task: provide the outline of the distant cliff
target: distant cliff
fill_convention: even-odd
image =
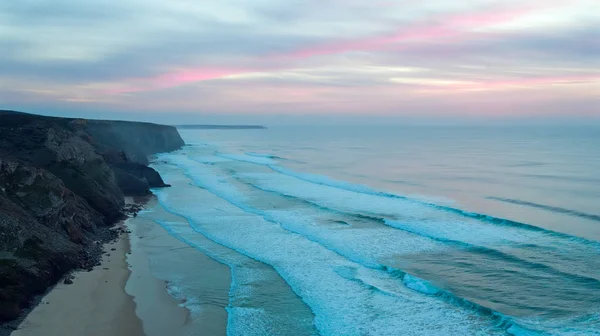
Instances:
[[[42,293],[73,268],[89,268],[97,262],[101,245],[96,243],[110,238],[109,227],[123,217],[124,195],[144,195],[150,193],[150,188],[167,186],[157,172],[148,166],[148,155],[175,150],[185,145],[175,127],[147,123],[46,117],[11,111],[0,111],[0,322],[16,318],[35,296]]]

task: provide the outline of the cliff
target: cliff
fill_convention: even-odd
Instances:
[[[0,322],[16,319],[35,296],[42,293],[74,268],[90,268],[97,262],[102,242],[112,237],[109,227],[123,217],[124,195],[144,195],[150,193],[150,188],[167,186],[158,173],[148,166],[148,155],[175,150],[183,146],[183,141],[174,127],[146,123],[46,117],[11,111],[0,111]]]

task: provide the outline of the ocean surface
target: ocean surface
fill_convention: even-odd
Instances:
[[[290,127],[283,126],[260,130],[180,130],[187,145],[180,151],[155,156],[153,166],[173,188],[153,190],[158,200],[140,215],[190,248],[185,257],[156,257],[150,261],[152,270],[169,283],[169,291],[191,311],[191,320],[205,319],[209,311],[221,310],[227,335],[600,335],[600,128],[586,127],[402,127],[384,126]],[[196,323],[190,334],[202,334],[202,323]],[[190,250],[204,261],[191,262]]]

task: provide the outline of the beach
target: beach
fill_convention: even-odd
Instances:
[[[411,173],[411,167],[404,167],[405,187],[393,182],[396,172],[381,170],[368,161],[372,152],[381,166],[406,164],[402,158],[394,157],[395,145],[384,144],[378,128],[356,134],[342,128],[320,135],[325,143],[341,138],[353,146],[343,153],[310,139],[300,143],[286,129],[270,131],[270,139],[253,133],[222,134],[192,131],[182,134],[190,145],[181,150],[152,157],[152,166],[172,187],[151,189],[154,195],[144,201],[144,208],[126,222],[127,246],[111,252],[111,289],[102,286],[103,265],[97,278],[81,291],[67,295],[59,291],[75,289],[61,284],[56,290],[60,299],[86,307],[73,313],[49,295],[21,327],[31,335],[96,334],[199,335],[451,335],[514,335],[519,334],[596,335],[600,329],[598,316],[599,280],[598,238],[590,228],[598,221],[585,202],[552,206],[552,199],[540,196],[530,201],[529,191],[553,190],[552,198],[566,198],[566,191],[586,190],[589,176],[581,172],[567,181],[539,181],[526,177],[536,170],[525,161],[534,157],[526,148],[516,156],[497,158],[493,153],[464,167],[453,161],[465,141],[472,150],[465,158],[487,152],[478,144],[480,138],[508,151],[498,130],[445,130],[460,142],[445,141],[446,148],[435,153],[463,169],[434,168],[437,159],[415,157],[410,160],[433,180]],[[421,139],[409,130],[389,137],[417,152],[436,147],[429,139]],[[497,166],[514,168],[502,178],[513,182],[513,195],[504,194],[506,186],[491,183],[501,169],[485,173],[490,160],[499,160]],[[362,166],[336,164],[356,155],[368,163]],[[471,187],[471,198],[445,192]],[[77,323],[76,327],[54,326],[55,320]],[[548,167],[554,163],[544,155],[534,158]],[[468,184],[462,183],[465,171],[474,179]],[[114,293],[119,293],[109,305],[102,302]],[[484,212],[487,202],[502,204]],[[532,141],[529,134],[517,133],[525,141]],[[403,188],[412,188],[415,194],[403,194]],[[438,130],[429,130],[434,140]],[[588,236],[574,235],[585,230]],[[577,172],[577,162],[570,167]]]
[[[175,335],[183,334],[182,329],[187,319],[188,313],[186,309],[179,306],[178,302],[166,292],[166,283],[152,276],[143,251],[137,251],[134,255],[130,254],[130,239],[127,229],[131,225],[130,219],[116,226],[124,229],[126,233],[122,234],[116,241],[106,245],[101,264],[89,272],[83,271],[74,273],[73,284],[66,284],[62,281],[47,294],[11,335],[18,336],[41,335],[164,335],[165,329]],[[130,293],[125,290],[129,279],[136,279],[128,286]],[[161,321],[159,326],[155,321]]]
[[[126,292],[133,296],[137,306],[137,315],[142,319],[146,335],[225,335],[227,331],[229,295],[231,284],[229,267],[211,258],[187,243],[183,238],[168,231],[158,223],[163,221],[191,230],[187,221],[163,210],[154,196],[145,203],[145,209],[140,212],[137,217],[129,220],[128,227],[131,231],[130,239],[132,251],[127,260],[133,265],[131,276],[126,286]],[[163,307],[161,302],[174,302],[170,295],[177,298],[179,304],[185,308],[176,307],[185,311],[185,320],[183,315]],[[145,295],[153,288],[142,284],[148,283],[147,279],[155,279],[154,295]],[[164,290],[167,283],[168,291]],[[164,315],[170,313],[169,317]]]

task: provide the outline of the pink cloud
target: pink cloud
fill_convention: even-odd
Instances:
[[[353,51],[366,51],[399,47],[392,45],[402,42],[416,42],[451,37],[470,36],[470,30],[508,22],[540,9],[542,7],[529,5],[516,8],[490,8],[485,11],[479,12],[455,14],[431,19],[426,23],[417,23],[410,26],[403,27],[398,31],[392,34],[372,37],[344,42],[315,46],[284,55],[274,55],[278,57],[305,58],[320,55],[335,54]]]
[[[177,72],[169,73],[156,77],[156,78],[162,85],[169,86],[192,82],[209,80],[217,78],[221,78],[227,76],[247,71],[248,70],[236,69],[226,69],[209,68],[205,69],[189,69],[181,70]]]
[[[191,69],[182,69],[167,73],[148,79],[144,78],[136,79],[130,79],[126,87],[109,90],[105,93],[110,94],[114,94],[135,92],[174,87],[188,83],[204,81],[215,79],[237,74],[248,72],[248,70],[238,69],[233,68],[229,69],[217,68],[195,68]]]
[[[289,54],[283,55],[277,55],[273,58],[283,59],[290,58],[306,58],[321,55],[336,54],[354,51],[365,51],[382,49],[388,45],[394,43],[411,40],[420,40],[446,36],[455,33],[449,29],[441,27],[422,27],[422,28],[410,30],[387,36],[364,38],[366,39],[317,46],[299,50]]]
[[[532,6],[522,6],[518,9],[496,8],[489,8],[484,11],[469,13],[449,15],[432,20],[407,26],[392,34],[381,36],[375,36],[359,39],[315,46],[284,54],[272,55],[254,60],[257,64],[279,62],[289,60],[309,58],[322,55],[337,54],[355,51],[369,51],[387,49],[410,48],[412,44],[406,43],[399,46],[400,42],[418,42],[452,38],[456,39],[473,37],[472,30],[502,23],[509,22],[515,18],[526,15],[539,8]],[[173,87],[190,83],[217,79],[232,75],[264,71],[263,67],[257,66],[253,68],[240,69],[236,68],[225,69],[219,68],[203,68],[183,69],[149,78],[126,79],[126,87],[106,92],[111,94],[146,91]]]

